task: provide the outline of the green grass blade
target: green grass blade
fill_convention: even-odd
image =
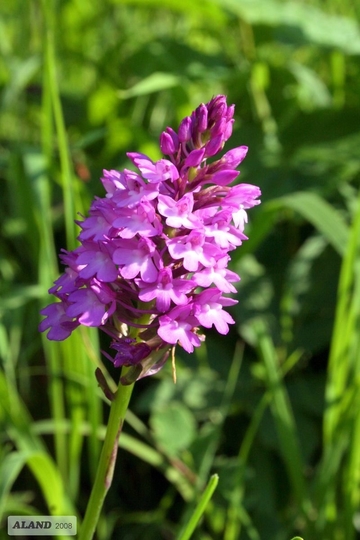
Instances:
[[[30,454],[27,460],[27,464],[35,477],[41,489],[43,495],[48,507],[49,511],[52,515],[74,515],[74,509],[67,496],[67,486],[65,487],[58,469],[49,455],[45,452],[35,452]]]
[[[360,260],[359,252],[360,232],[360,202],[358,202],[358,209],[351,230],[350,235],[340,273],[338,292],[338,298],[329,361],[327,391],[326,396],[328,405],[324,421],[324,440],[327,444],[336,434],[337,426],[340,420],[339,413],[340,402],[348,385],[352,383],[354,375],[359,373],[360,367],[360,351],[358,335],[358,324],[360,313],[360,272],[359,268]]]
[[[96,349],[92,348],[94,358],[92,362],[87,350],[92,342],[97,347],[97,335],[94,329],[85,329],[81,332],[74,332],[61,346],[64,358],[62,375],[65,379],[66,404],[71,421],[71,428],[68,445],[69,455],[69,491],[76,500],[79,487],[82,448],[84,443],[84,437],[80,429],[81,424],[85,419],[89,418],[92,428],[89,435],[88,444],[90,472],[95,473],[100,450],[100,443],[96,435],[98,426],[102,421],[101,405],[95,373],[97,365]]]
[[[28,454],[24,452],[19,452],[15,451],[5,456],[5,457],[0,465],[0,522],[1,522],[7,498],[9,495],[12,487],[22,469],[26,463],[27,458]]]
[[[252,524],[251,520],[243,506],[245,487],[245,474],[247,461],[262,419],[265,411],[271,400],[271,393],[267,392],[262,398],[256,408],[252,416],[239,450],[238,459],[241,472],[238,483],[232,493],[227,513],[227,518],[224,531],[224,540],[237,540],[240,536],[242,525],[246,528],[247,532],[252,540],[258,540],[259,536]]]
[[[199,521],[204,513],[211,498],[217,486],[219,479],[218,475],[214,474],[210,479],[203,493],[200,498],[198,503],[192,515],[182,531],[181,531],[177,537],[177,540],[189,540],[191,537]]]
[[[98,341],[96,332],[86,328],[82,334],[76,332],[66,343],[49,345],[44,342],[44,347],[47,355],[51,377],[50,396],[54,418],[60,423],[67,409],[72,420],[72,429],[68,439],[59,431],[56,435],[56,454],[64,477],[68,478],[69,490],[76,499],[79,486],[79,479],[83,438],[78,427],[87,415],[93,427],[88,444],[89,452],[90,474],[94,475],[100,449],[95,433],[101,420],[101,405],[97,392],[97,383],[94,375],[96,364],[89,360],[87,349],[91,349],[93,357],[98,357]],[[42,138],[43,153],[47,160],[48,169],[53,158],[51,144],[54,123],[60,159],[61,181],[64,205],[67,246],[70,249],[75,247],[76,227],[74,223],[76,206],[78,211],[84,210],[75,180],[72,168],[56,70],[56,59],[54,31],[56,16],[56,3],[51,0],[43,0],[42,4],[45,24],[44,59],[45,69],[44,82],[43,115],[44,120]],[[41,226],[44,231],[49,233],[44,240],[43,259],[38,267],[50,269],[42,278],[42,282],[47,289],[57,276],[57,265],[52,256],[52,265],[46,265],[46,257],[53,253],[53,241],[51,221],[50,186],[43,200],[44,214],[47,218],[42,220]]]
[[[159,470],[176,489],[185,501],[191,501],[194,496],[194,489],[180,468],[176,468],[174,464],[170,464],[164,455],[155,448],[122,431],[119,441],[119,447]],[[32,427],[32,431],[36,434],[52,434],[54,431],[54,424],[51,419],[36,422]],[[90,438],[93,427],[87,422],[82,422],[79,429],[83,437]],[[69,434],[72,428],[71,423],[68,419],[64,419],[61,424],[60,428],[64,434]],[[104,425],[99,425],[96,434],[97,441],[103,441],[106,429]]]
[[[202,486],[209,475],[210,470],[212,466],[219,443],[221,435],[221,430],[224,422],[227,417],[238,379],[241,367],[243,355],[243,346],[237,343],[228,376],[221,404],[220,403],[218,422],[214,426],[211,434],[209,437],[209,442],[207,446],[206,451],[203,456],[198,471],[199,486]]]
[[[353,222],[341,269],[338,290],[338,298],[328,368],[326,390],[326,406],[323,429],[324,444],[328,451],[335,453],[338,443],[339,433],[344,432],[343,436],[347,442],[343,465],[337,472],[338,481],[342,476],[341,484],[343,508],[341,512],[342,528],[347,539],[355,538],[355,531],[353,519],[360,503],[359,475],[360,459],[358,447],[360,434],[359,393],[360,369],[360,346],[359,331],[360,309],[360,200],[358,199],[357,209]],[[326,502],[322,511],[325,516],[334,505],[334,500]],[[332,488],[335,493],[338,487],[334,480]]]
[[[72,250],[75,246],[75,238],[76,236],[74,224],[75,207],[74,200],[73,176],[64,119],[56,70],[56,59],[54,30],[56,22],[55,3],[53,0],[43,0],[42,2],[45,25],[45,39],[44,43],[45,65],[46,74],[48,79],[48,86],[55,124],[59,153],[61,169],[61,179],[64,203],[65,215],[65,223],[67,243],[67,247]]]
[[[32,189],[31,195],[34,202],[32,209],[39,239],[38,246],[38,277],[41,290],[41,307],[50,302],[47,292],[58,272],[53,237],[53,232],[50,197],[51,189],[47,171],[47,163],[42,153],[31,153],[24,156],[25,171],[30,185],[30,177]],[[42,333],[42,342],[47,364],[49,378],[48,387],[51,409],[55,422],[62,422],[65,412],[63,389],[63,381],[58,375],[61,371],[62,362],[61,349],[57,344],[50,343]],[[66,441],[63,434],[55,429],[55,453],[56,459],[65,480],[67,470]]]
[[[11,480],[19,469],[21,462],[21,456],[31,470],[37,481],[48,506],[49,512],[52,514],[64,515],[68,512],[74,513],[74,509],[67,495],[60,472],[47,450],[45,445],[39,436],[32,431],[33,420],[15,387],[11,386],[6,380],[2,371],[0,371],[0,394],[2,397],[0,404],[0,412],[5,424],[5,430],[16,447],[19,453],[19,462],[14,458],[12,475],[8,472]],[[9,475],[5,483],[5,488],[9,483]]]
[[[47,37],[44,43],[44,62],[45,68],[43,72],[42,114],[41,135],[43,165],[44,171],[39,177],[37,182],[38,202],[38,226],[40,231],[39,276],[39,281],[43,288],[43,297],[41,303],[41,308],[50,302],[47,291],[57,276],[58,272],[57,256],[54,241],[53,221],[51,203],[52,188],[49,175],[53,158],[53,149],[54,131],[52,97],[53,91],[51,83],[50,65],[51,61],[51,50],[50,37],[47,31]],[[52,417],[55,425],[54,438],[55,458],[64,480],[68,478],[68,465],[67,436],[61,431],[60,426],[65,417],[64,382],[60,375],[62,368],[62,359],[61,348],[55,343],[49,342],[43,333],[41,337],[48,371],[48,392]]]
[[[308,513],[310,504],[303,475],[304,465],[299,445],[295,422],[287,393],[283,383],[281,371],[278,365],[278,360],[276,351],[264,324],[259,320],[254,323],[254,330],[257,337],[257,344],[260,356],[263,362],[265,368],[266,380],[271,396],[271,401],[270,406],[274,418],[279,440],[280,447],[298,505],[304,516]]]
[[[349,234],[348,227],[341,215],[334,207],[317,194],[310,192],[296,192],[288,196],[282,197],[269,203],[270,207],[283,206],[290,208],[298,213],[316,228],[326,239],[341,256],[344,254]]]

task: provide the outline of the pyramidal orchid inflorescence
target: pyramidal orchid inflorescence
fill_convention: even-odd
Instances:
[[[234,320],[223,308],[235,304],[236,300],[223,295],[236,292],[234,284],[241,278],[228,268],[229,252],[237,248],[245,240],[244,227],[247,221],[247,209],[259,204],[260,188],[249,184],[229,185],[240,175],[236,169],[246,156],[247,146],[236,147],[215,159],[232,133],[234,106],[227,106],[226,96],[218,95],[206,104],[202,104],[188,117],[182,120],[177,133],[169,127],[160,135],[160,148],[164,158],[154,162],[145,155],[133,152],[127,154],[137,170],[105,170],[101,180],[106,191],[105,198],[95,198],[91,205],[89,215],[80,222],[79,247],[70,252],[63,250],[60,258],[67,268],[49,291],[59,300],[40,311],[46,317],[40,324],[40,331],[49,330],[47,337],[51,340],[64,340],[80,325],[100,328],[111,337],[115,357],[105,354],[117,366],[132,366],[124,380],[124,384],[154,373],[162,367],[174,346],[178,344],[190,353],[204,340],[199,327],[210,328],[214,326],[219,333],[226,334]]]

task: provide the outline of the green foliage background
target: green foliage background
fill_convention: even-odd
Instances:
[[[360,530],[360,417],[359,412],[360,332],[360,210],[358,202],[360,162],[360,3],[349,1],[195,0],[87,0],[14,0],[0,6],[0,178],[1,184],[0,303],[0,517],[0,538],[6,538],[6,515],[19,514],[77,515],[80,523],[94,476],[108,410],[94,377],[95,366],[101,365],[97,333],[80,331],[64,343],[50,343],[38,334],[39,308],[49,302],[47,291],[60,270],[56,255],[62,247],[75,247],[77,229],[73,222],[78,213],[85,214],[93,195],[103,195],[99,177],[103,169],[128,167],[126,151],[139,151],[159,159],[158,136],[168,124],[176,129],[180,120],[200,104],[223,92],[236,107],[236,120],[231,145],[249,145],[249,154],[241,168],[241,180],[262,187],[262,205],[250,211],[249,240],[234,253],[231,267],[242,276],[233,314],[237,325],[226,338],[208,332],[206,344],[192,356],[177,354],[178,384],[172,382],[170,365],[157,376],[137,383],[125,427],[114,480],[97,533],[97,539],[177,539],[211,473],[218,473],[221,481],[193,538],[201,540],[285,540],[298,533],[307,540],[356,540]],[[102,368],[118,379],[108,362]]]

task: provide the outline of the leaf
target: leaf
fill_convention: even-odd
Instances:
[[[290,62],[289,70],[297,80],[298,84],[297,96],[304,109],[314,109],[322,107],[330,108],[332,101],[332,97],[327,87],[317,72],[298,62]]]
[[[315,193],[307,192],[298,192],[291,195],[282,197],[271,202],[270,205],[279,205],[291,208],[300,214],[314,226],[326,239],[341,256],[345,253],[349,232],[348,227],[341,215],[335,208]]]
[[[287,390],[285,386],[279,366],[277,351],[272,340],[266,324],[259,319],[253,323],[254,332],[257,337],[257,344],[259,355],[262,359],[266,374],[266,382],[268,390],[271,394],[271,411],[276,427],[279,443],[285,464],[286,465],[294,496],[296,497],[299,508],[305,515],[309,502],[307,488],[302,474],[303,468],[303,458],[299,443],[299,437],[292,408]]]
[[[179,402],[172,402],[163,407],[156,410],[151,417],[151,426],[155,437],[160,446],[170,455],[176,455],[182,450],[188,447],[195,437],[196,433],[196,423],[192,414],[188,408]]]
[[[54,515],[66,515],[67,512],[71,511],[67,501],[62,480],[58,470],[49,455],[44,452],[35,452],[27,458],[27,463],[37,480],[47,504],[49,511]]]
[[[23,90],[31,81],[39,70],[41,64],[39,55],[34,55],[22,60],[13,58],[10,67],[12,77],[10,82],[3,92],[2,105],[5,108],[9,107],[14,104]]]
[[[181,86],[181,78],[177,76],[171,74],[160,72],[156,72],[145,78],[130,88],[126,90],[119,90],[118,94],[120,98],[125,99],[138,96],[150,94],[156,92],[177,86]]]
[[[111,3],[116,4],[123,4],[134,5],[152,10],[156,9],[161,10],[167,9],[177,13],[182,13],[188,16],[191,14],[191,16],[196,17],[203,21],[219,22],[224,20],[224,15],[221,9],[217,8],[211,1],[194,2],[193,0],[182,0],[182,2],[174,2],[174,0],[111,0]]]
[[[6,456],[0,466],[0,522],[2,517],[4,510],[7,498],[8,497],[13,484],[24,466],[29,455],[29,453],[25,452],[12,452]]]
[[[6,505],[6,501],[12,487],[23,467],[28,464],[35,477],[39,485],[50,512],[54,515],[64,515],[68,512],[73,512],[65,494],[63,483],[58,470],[50,457],[45,452],[37,451],[21,451],[8,454],[3,461],[0,467],[0,519]]]
[[[217,3],[246,20],[248,23],[291,28],[291,35],[298,41],[299,37],[304,41],[315,44],[333,48],[349,54],[360,54],[360,34],[357,22],[349,18],[327,14],[315,7],[295,2],[281,2],[274,0],[267,0],[266,4],[261,0],[243,0],[239,2],[235,0],[218,0]]]

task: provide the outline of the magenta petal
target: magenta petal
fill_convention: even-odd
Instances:
[[[211,182],[218,185],[223,186],[224,186],[232,182],[239,175],[239,171],[233,170],[224,170],[222,171],[216,172],[211,178]]]
[[[43,332],[50,329],[46,337],[50,340],[61,341],[69,337],[74,329],[78,326],[78,322],[73,320],[73,318],[67,316],[65,312],[66,306],[61,302],[48,305],[39,312],[47,317],[39,323],[39,331]]]
[[[248,151],[248,147],[246,146],[241,146],[231,150],[224,154],[221,161],[225,161],[227,165],[232,168],[235,168],[243,161],[246,156]]]
[[[91,289],[80,289],[69,296],[70,305],[66,310],[66,315],[70,317],[78,317],[79,322],[84,325],[94,327],[101,326],[106,321],[106,309],[104,304],[100,302],[96,294]]]
[[[185,167],[198,167],[202,161],[204,157],[205,152],[205,148],[200,148],[202,149],[197,149],[192,151],[186,158],[184,163]]]

